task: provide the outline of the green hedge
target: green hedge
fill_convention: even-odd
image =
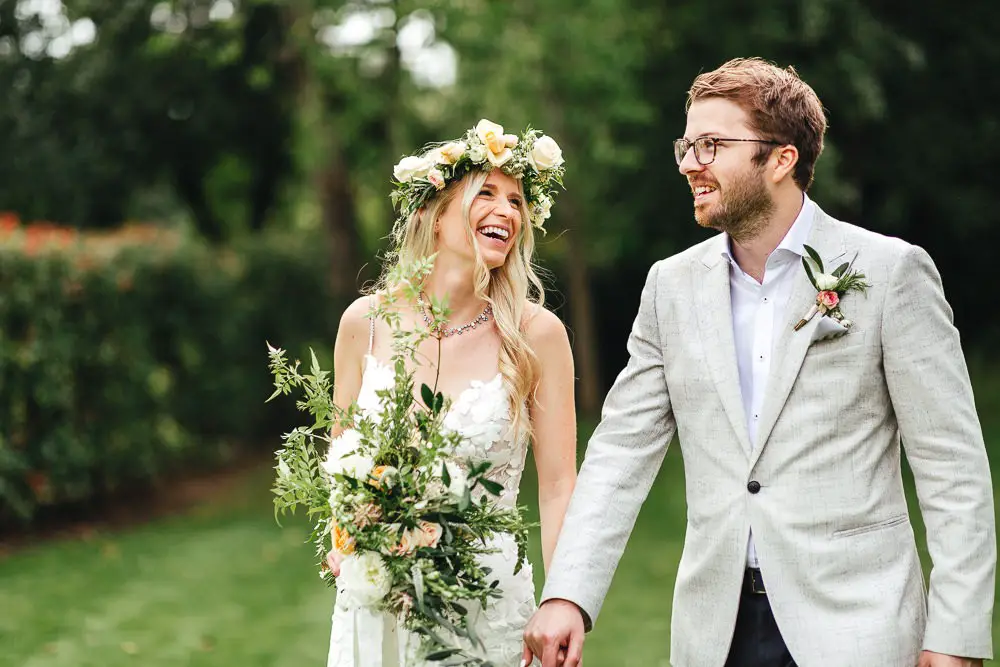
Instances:
[[[108,235],[80,237],[67,230],[38,226],[14,230],[0,228],[0,415],[0,520],[29,519],[41,508],[93,499],[184,465],[205,465],[240,451],[237,444],[264,440],[289,421],[294,407],[263,405],[270,392],[265,339],[299,353],[309,344],[323,350],[331,345],[337,307],[325,288],[327,272],[322,244],[313,239],[269,234],[220,251],[193,239],[153,229],[133,228]]]

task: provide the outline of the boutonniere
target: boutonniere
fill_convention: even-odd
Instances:
[[[833,318],[846,328],[850,328],[852,322],[845,318],[839,307],[841,298],[846,294],[853,291],[865,292],[871,285],[865,281],[865,275],[852,268],[857,255],[850,261],[842,264],[829,274],[824,272],[824,265],[818,253],[810,246],[804,245],[808,257],[803,257],[802,261],[808,278],[817,291],[816,301],[794,327],[795,332],[799,330],[817,314]],[[810,260],[816,268],[810,266]]]

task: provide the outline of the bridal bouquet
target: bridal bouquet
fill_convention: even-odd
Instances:
[[[415,363],[417,345],[429,335],[429,328],[403,332],[393,306],[401,296],[415,302],[422,279],[430,272],[431,259],[400,270],[389,282],[402,286],[399,294],[386,296],[370,315],[385,320],[393,330],[394,385],[378,393],[379,408],[361,409],[356,402],[344,411],[333,405],[330,373],[321,369],[313,352],[309,373],[300,372],[300,362],[289,363],[283,350],[267,345],[276,389],[268,401],[297,389],[304,395],[296,404],[311,420],[282,436],[284,446],[276,452],[275,515],[302,507],[314,522],[311,537],[323,578],[332,585],[335,577],[325,568],[327,551],[334,549],[343,556],[338,582],[339,594],[349,596],[350,604],[399,618],[401,625],[421,637],[423,659],[447,665],[490,665],[471,650],[482,645],[466,617],[465,601],[477,600],[485,606],[500,593],[486,568],[476,558],[490,552],[487,539],[499,533],[512,533],[518,546],[518,571],[526,559],[527,527],[520,510],[500,506],[493,501],[503,487],[488,478],[489,461],[457,460],[450,453],[460,450],[462,436],[441,426],[451,401],[426,384],[420,386],[419,401],[414,395],[413,373],[407,370],[407,359]],[[445,321],[442,304],[430,304],[435,326]],[[340,428],[338,437],[329,438],[333,426]]]

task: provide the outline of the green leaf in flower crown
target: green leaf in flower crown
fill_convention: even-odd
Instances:
[[[819,291],[819,288],[816,282],[812,269],[809,264],[808,258],[802,258],[802,261],[805,271],[810,282],[817,291]]]
[[[503,486],[497,482],[487,479],[481,479],[480,484],[490,493],[495,496],[500,496],[503,490]]]
[[[441,475],[443,484],[448,488],[451,484],[451,477],[447,467],[446,463],[442,462],[442,473]]]
[[[833,271],[832,275],[835,277],[840,278],[849,267],[851,263],[845,262],[839,266]]]
[[[443,393],[439,392],[434,397],[433,413],[436,415],[439,414],[442,409],[444,405],[444,397]]]
[[[435,403],[435,399],[434,394],[431,388],[425,383],[421,385],[421,396],[424,403],[427,408],[433,411],[433,407]]]
[[[819,255],[813,248],[808,245],[804,244],[804,248],[810,257],[815,263],[819,271],[822,273],[824,272],[824,268],[823,263]]]

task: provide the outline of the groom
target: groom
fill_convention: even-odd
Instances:
[[[525,630],[525,657],[538,656],[544,667],[577,666],[585,633],[596,619],[638,512],[675,433],[682,449],[686,483],[687,527],[672,607],[671,664],[675,667],[933,667],[978,665],[991,656],[996,540],[991,477],[964,357],[938,272],[925,250],[830,218],[806,196],[827,125],[820,100],[792,69],[780,69],[758,59],[738,59],[697,77],[689,93],[686,131],[675,144],[676,162],[691,186],[697,223],[724,232],[682,253],[656,263],[649,272],[628,344],[630,360],[607,397],[602,419],[590,442],[536,615]],[[933,567],[926,590],[901,479],[901,447],[913,471]],[[835,268],[857,256],[850,270],[871,287],[822,294],[817,312],[818,291],[802,266],[808,245],[825,264],[812,279],[829,290]]]

